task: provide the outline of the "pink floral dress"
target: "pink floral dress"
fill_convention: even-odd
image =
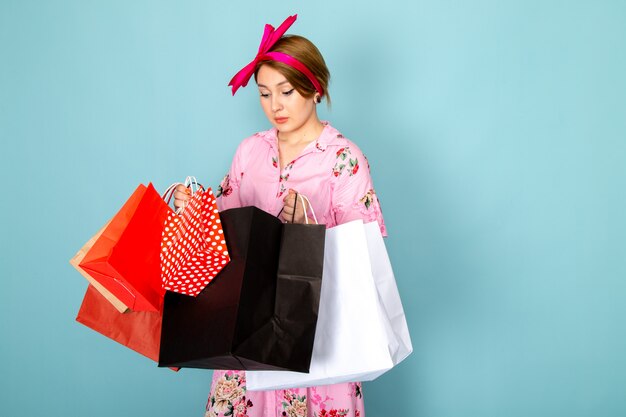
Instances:
[[[356,145],[347,139],[326,122],[323,131],[318,139],[307,146],[297,158],[289,162],[281,172],[279,166],[276,128],[258,133],[242,141],[236,152],[230,171],[217,189],[219,210],[253,205],[277,216],[283,207],[283,197],[291,189],[308,196],[319,223],[331,227],[361,218],[366,222],[377,221],[382,233],[387,235],[378,199],[373,187],[367,160]],[[362,385],[358,382],[313,387],[271,391],[250,391],[246,389],[245,372],[216,370],[213,375],[212,385],[206,408],[206,417],[253,417],[282,416],[293,417],[364,416]]]

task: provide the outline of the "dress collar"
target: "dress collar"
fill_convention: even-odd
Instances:
[[[305,150],[309,150],[317,152],[324,152],[329,145],[338,138],[342,138],[343,137],[335,128],[330,125],[328,121],[321,121],[324,127],[319,137],[314,141],[308,144]],[[257,133],[257,135],[264,139],[270,146],[277,148],[277,129],[274,127],[266,131]]]

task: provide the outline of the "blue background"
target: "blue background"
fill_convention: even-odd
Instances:
[[[201,416],[210,384],[209,371],[187,369],[175,374],[74,322],[87,282],[67,263],[79,247],[119,208],[139,182],[153,181],[159,190],[191,173],[214,187],[226,171],[239,140],[267,126],[253,84],[232,97],[226,85],[234,73],[255,55],[265,22],[277,25],[289,14],[300,14],[290,32],[304,35],[318,44],[332,73],[332,109],[320,112],[367,153],[390,233],[387,242],[411,331],[415,352],[397,368],[365,386],[367,416],[626,416],[626,283],[626,7],[621,1],[325,1],[210,2],[206,1],[58,1],[0,0],[0,119],[2,198],[0,254],[0,413],[4,416]]]

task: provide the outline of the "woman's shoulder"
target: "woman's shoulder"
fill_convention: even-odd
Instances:
[[[369,172],[369,163],[359,147],[352,140],[347,138],[336,129],[327,124],[325,131],[316,147],[325,153],[328,162],[332,164],[333,181],[348,182],[361,177]],[[368,168],[367,173],[359,168],[366,165]]]
[[[357,146],[351,139],[347,138],[344,134],[327,122],[323,122],[325,126],[322,135],[319,139],[320,146],[331,147],[339,148],[348,146],[352,147],[357,148]]]
[[[261,147],[271,146],[276,140],[276,133],[275,129],[268,129],[270,130],[256,132],[256,133],[243,139],[238,146],[238,152],[251,152]]]
[[[352,140],[343,135],[341,132],[329,124],[326,124],[323,138],[320,138],[320,142],[319,146],[326,149],[333,150],[336,154],[351,153],[362,155],[362,152],[358,145]]]
[[[255,143],[262,142],[266,142],[271,143],[275,141],[277,136],[275,127],[267,130],[257,132],[243,140],[242,143],[250,144]]]

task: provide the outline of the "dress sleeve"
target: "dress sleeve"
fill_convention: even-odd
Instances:
[[[219,185],[218,185],[216,194],[218,209],[221,211],[232,208],[242,207],[240,195],[240,183],[242,179],[244,170],[243,169],[244,152],[243,143],[238,146],[229,171],[224,177]]]
[[[336,224],[342,224],[353,220],[362,219],[365,223],[377,221],[383,236],[387,236],[386,229],[379,201],[374,189],[367,160],[360,150],[352,143],[336,151],[336,162],[332,172],[335,179],[334,189],[332,195],[332,212]]]

